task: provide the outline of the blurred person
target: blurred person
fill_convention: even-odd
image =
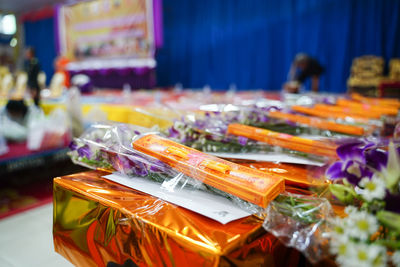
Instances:
[[[28,133],[28,129],[29,125],[36,120],[40,119],[43,115],[42,111],[34,105],[27,106],[23,99],[10,99],[4,107],[0,111],[0,135],[9,140],[16,141],[22,141],[26,140]]]
[[[26,139],[27,133],[27,120],[26,120],[28,112],[28,108],[26,104],[25,104],[23,100],[9,100],[5,107],[1,110],[0,115],[0,134],[4,136],[7,139],[17,141],[22,141]]]
[[[291,93],[299,93],[299,89],[308,78],[311,78],[311,89],[314,93],[319,91],[319,83],[320,77],[324,71],[324,69],[320,63],[315,59],[304,53],[300,53],[296,55],[296,56],[291,66],[289,73],[288,81],[284,86],[285,90]]]
[[[35,56],[35,51],[33,47],[29,47],[26,51],[25,56],[25,70],[28,76],[28,87],[30,91],[32,97],[36,106],[39,106],[40,96],[40,87],[38,81],[38,76],[41,69],[39,62],[39,61]]]

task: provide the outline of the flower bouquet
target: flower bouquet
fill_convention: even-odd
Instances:
[[[295,247],[304,253],[310,261],[316,262],[330,255],[334,256],[338,266],[385,266],[389,264],[400,266],[400,152],[399,143],[366,139],[359,139],[356,141],[344,143],[337,150],[339,160],[331,165],[326,172],[326,176],[333,182],[329,185],[330,195],[326,193],[325,198],[310,196],[297,196],[297,199],[290,195],[283,203],[278,198],[269,205],[264,226],[266,230],[271,232],[287,245]],[[344,207],[344,212],[333,213],[331,202],[336,208],[338,204]]]
[[[332,193],[338,201],[348,205],[345,210],[348,216],[341,218],[334,218],[331,222],[332,226],[330,251],[336,255],[336,261],[343,266],[385,266],[390,262],[396,266],[400,266],[400,167],[399,144],[392,142],[388,145],[383,142],[372,142],[365,139],[358,142],[345,144],[338,148],[340,160],[332,165],[327,171],[327,176],[334,182],[330,187]]]

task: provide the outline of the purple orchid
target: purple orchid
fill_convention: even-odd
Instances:
[[[358,185],[361,179],[365,177],[372,178],[373,172],[371,168],[381,166],[385,163],[385,156],[383,152],[376,150],[376,144],[362,140],[355,141],[343,144],[337,148],[337,153],[340,159],[340,161],[334,163],[327,169],[326,174],[331,180],[341,179],[345,178],[354,185]],[[374,159],[375,162],[373,166],[368,166],[368,163],[372,160],[375,155],[379,157],[378,161]],[[387,162],[387,155],[386,160]]]
[[[131,162],[126,156],[120,155],[117,154],[114,161],[113,162],[113,167],[118,171],[124,172],[127,170],[131,169],[133,164]]]
[[[204,129],[206,126],[206,121],[201,120],[197,120],[194,122],[194,126],[199,129]]]
[[[169,166],[165,163],[159,160],[155,160],[151,163],[150,170],[153,172],[168,172],[169,168]]]
[[[114,169],[122,173],[128,173],[132,172],[137,175],[140,176],[147,176],[148,174],[148,169],[147,164],[142,161],[147,161],[147,160],[138,155],[121,155],[117,154],[113,157],[112,158],[111,162],[112,164]]]
[[[393,194],[388,191],[386,191],[386,195],[384,200],[386,204],[385,206],[385,210],[391,211],[393,212],[400,213],[400,204],[399,206],[400,200],[400,195],[398,194]]]
[[[146,167],[144,167],[144,164],[140,164],[143,166],[141,168],[140,166],[135,168],[135,170],[136,174],[143,177],[148,175],[149,173]]]
[[[92,154],[90,149],[89,144],[88,146],[87,144],[77,149],[78,155],[81,157],[87,157],[85,158],[90,159]]]
[[[239,144],[243,146],[245,146],[247,144],[248,138],[241,136],[239,136],[238,139]]]
[[[388,155],[387,152],[376,149],[369,149],[371,150],[367,150],[365,153],[366,164],[376,170],[381,171],[387,166],[388,159]]]
[[[169,128],[168,131],[168,137],[173,138],[178,138],[180,134],[179,131],[177,131],[173,126]]]
[[[129,159],[131,168],[137,175],[142,176],[147,176],[148,174],[148,166],[142,161],[146,161],[146,162],[148,161],[140,156],[136,155],[132,156],[134,155],[126,157]]]
[[[76,142],[75,141],[71,141],[68,146],[71,151],[72,151],[76,150],[78,146]]]

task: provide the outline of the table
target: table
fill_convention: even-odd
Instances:
[[[31,168],[35,168],[42,167],[46,165],[50,165],[60,161],[67,160],[68,158],[67,154],[68,148],[64,147],[60,148],[44,150],[40,151],[31,151],[27,149],[26,142],[19,143],[8,143],[9,152],[0,156],[0,177],[5,176],[10,173],[18,171],[25,170]]]

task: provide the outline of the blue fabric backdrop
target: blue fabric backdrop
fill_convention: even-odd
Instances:
[[[49,18],[31,22],[24,22],[25,42],[26,46],[30,46],[34,47],[36,51],[36,55],[40,62],[41,68],[46,74],[47,78],[47,84],[49,83],[52,76],[54,72],[54,67],[53,63],[56,56],[55,40],[54,22],[54,18]]]
[[[207,84],[214,88],[227,88],[230,83],[235,83],[239,89],[251,88],[280,89],[282,84],[286,79],[290,63],[297,52],[305,52],[317,58],[327,68],[321,82],[321,90],[332,92],[343,92],[346,88],[346,84],[352,59],[360,55],[369,54],[382,55],[386,60],[392,57],[400,57],[400,0],[279,0],[205,0],[199,1],[177,0],[167,0],[163,3],[164,29],[164,47],[157,52],[158,70],[158,84],[164,86],[180,82],[186,87],[201,87]]]

